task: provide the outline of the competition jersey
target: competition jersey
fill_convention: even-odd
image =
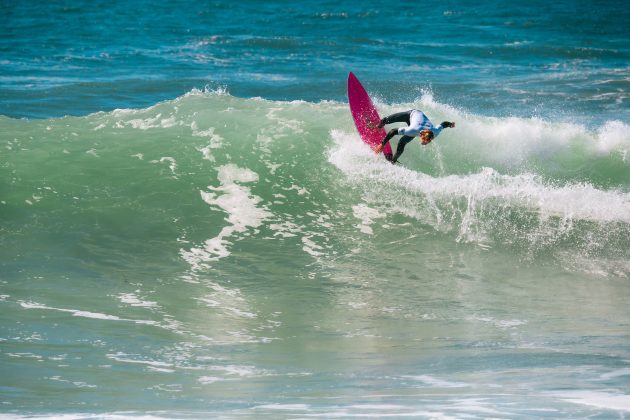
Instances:
[[[419,110],[412,110],[410,116],[410,123],[408,127],[402,127],[398,129],[398,134],[413,137],[417,136],[424,130],[429,130],[433,132],[434,138],[439,135],[443,128],[441,124],[436,127],[433,124],[423,112]]]

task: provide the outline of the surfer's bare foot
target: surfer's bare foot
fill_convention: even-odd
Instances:
[[[379,144],[373,148],[375,154],[380,154],[382,151],[384,147],[382,144]]]

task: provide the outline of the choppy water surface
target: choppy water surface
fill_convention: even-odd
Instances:
[[[0,221],[0,414],[4,417],[118,418],[123,417],[188,418],[423,417],[427,418],[624,417],[630,410],[630,183],[627,91],[628,73],[627,12],[604,4],[584,14],[580,4],[490,6],[461,3],[388,11],[376,4],[313,3],[292,5],[218,2],[191,5],[131,3],[92,7],[81,3],[27,9],[27,4],[5,4],[0,48]],[[423,109],[434,121],[451,120],[458,124],[429,146],[409,145],[399,166],[392,166],[362,146],[348,111],[344,86],[348,70],[354,70],[375,97],[382,115],[413,107]],[[415,24],[422,17],[432,25]]]

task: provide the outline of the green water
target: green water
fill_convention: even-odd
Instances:
[[[43,120],[18,120],[0,117],[0,228],[1,400],[4,415],[66,413],[72,418],[146,415],[150,417],[389,417],[573,417],[622,415],[628,410],[630,322],[630,203],[626,124],[614,121],[595,131],[580,125],[513,118],[489,118],[462,112],[425,97],[412,104],[379,104],[383,113],[403,108],[421,107],[435,118],[458,122],[427,148],[410,143],[399,167],[390,165],[361,144],[344,103],[277,102],[196,91],[149,108]]]

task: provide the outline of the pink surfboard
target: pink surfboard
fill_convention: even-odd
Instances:
[[[381,143],[386,134],[385,129],[376,127],[380,121],[380,117],[368,94],[354,74],[350,72],[348,78],[348,98],[351,112],[357,129],[364,142],[372,148]],[[385,155],[393,153],[391,147],[388,142],[382,151]]]

